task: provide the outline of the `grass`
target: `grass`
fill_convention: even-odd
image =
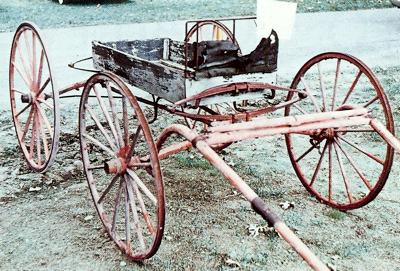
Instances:
[[[215,169],[208,161],[196,153],[192,152],[188,151],[190,152],[181,152],[174,156],[177,163],[179,167],[184,168],[196,168],[204,170],[208,170],[211,172],[209,173],[214,173]]]
[[[333,219],[334,220],[344,220],[342,219],[346,218],[346,214],[345,213],[335,209],[329,209],[326,214],[326,216],[327,216]]]
[[[256,8],[256,0],[199,0],[195,1],[189,0],[162,0],[142,1],[128,0],[121,3],[109,3],[102,1],[91,1],[87,4],[59,5],[57,1],[45,0],[15,0],[13,1],[1,1],[0,6],[0,32],[5,31],[12,31],[24,20],[34,21],[42,28],[107,24],[118,24],[165,21],[182,20],[201,18],[254,15]],[[298,1],[298,12],[336,11],[392,7],[389,0],[288,0],[294,2]]]
[[[386,0],[298,0],[298,6],[299,12],[308,12],[331,11],[335,11],[354,10],[365,9],[380,8],[384,8],[391,7],[390,1]],[[297,2],[293,0],[292,2]]]

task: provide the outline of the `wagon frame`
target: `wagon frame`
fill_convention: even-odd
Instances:
[[[163,180],[159,161],[184,150],[195,147],[251,204],[252,208],[266,220],[314,270],[329,270],[244,181],[218,154],[218,150],[238,141],[281,134],[285,135],[290,158],[298,177],[309,192],[323,203],[342,210],[358,208],[373,200],[381,190],[388,176],[393,159],[394,150],[400,151],[400,143],[394,136],[394,126],[389,103],[378,80],[364,63],[350,55],[332,52],[321,54],[311,59],[299,70],[290,87],[279,86],[272,82],[232,81],[233,75],[223,84],[218,83],[186,96],[187,79],[195,79],[198,66],[197,57],[194,69],[187,66],[192,44],[188,42],[195,34],[198,45],[200,29],[203,25],[210,25],[225,35],[228,41],[236,44],[235,21],[254,17],[228,19],[189,21],[186,25],[184,42],[180,43],[167,39],[149,41],[144,51],[154,48],[154,42],[160,44],[161,60],[157,62],[142,59],[100,42],[93,42],[93,56],[95,67],[104,71],[98,71],[87,80],[77,82],[58,90],[54,87],[49,58],[38,28],[33,23],[25,22],[18,27],[12,43],[10,62],[10,98],[14,123],[19,143],[28,165],[37,172],[45,172],[54,161],[58,149],[60,122],[59,97],[73,90],[82,90],[79,113],[79,130],[81,150],[85,173],[97,212],[110,237],[127,256],[134,260],[141,261],[154,255],[160,245],[164,229],[165,213]],[[369,132],[378,134],[386,147],[385,159],[380,158],[356,146],[360,153],[383,165],[378,181],[373,186],[343,150],[339,141],[355,126],[371,127]],[[207,125],[206,129],[200,133],[194,128],[179,124],[170,125],[154,140],[147,120],[138,102],[154,106],[155,121],[158,109]],[[359,69],[343,102],[337,106],[335,100],[340,64],[345,62]],[[347,193],[348,202],[340,203],[333,199],[332,188],[331,156],[335,151]],[[370,191],[356,200],[349,190],[350,185],[340,158],[341,151]],[[364,104],[346,104],[361,76],[366,76],[376,94]],[[331,105],[326,98],[319,63],[326,60],[333,60],[337,63]],[[324,144],[315,172],[310,181],[303,175],[299,161],[320,145]],[[273,101],[276,92],[288,93],[286,100],[252,109],[241,108],[233,99],[237,98],[245,103],[248,99],[261,98]],[[326,152],[329,156],[328,194],[324,195],[313,186]],[[319,97],[323,107],[316,101],[316,97],[302,80],[312,67],[318,67],[322,93]],[[311,147],[298,157],[293,151],[294,145],[291,135],[303,135],[310,139]],[[234,113],[218,112],[210,107],[215,97],[224,99],[233,104]],[[152,94],[152,100],[135,96],[125,82],[138,86]],[[378,102],[383,109],[384,124],[373,117],[368,106]],[[117,232],[119,207],[123,199],[125,203],[125,229]],[[178,51],[170,50],[171,46],[180,50],[180,63],[173,64],[161,58]],[[284,108],[286,116],[278,118],[268,118],[260,116]],[[164,147],[168,138],[174,134],[183,137],[184,141]],[[297,102],[308,100],[315,111],[310,113],[299,107]],[[104,175],[113,177],[100,191],[99,176]],[[105,203],[110,192],[115,190],[116,196],[108,207]],[[112,63],[99,59],[111,56],[119,61]],[[233,32],[221,22],[232,20]],[[291,108],[296,108],[304,114],[292,115]],[[160,83],[160,72],[166,75],[165,83]],[[169,100],[167,104],[159,103],[159,97]],[[148,177],[143,177],[137,172],[146,172]],[[99,157],[108,155],[101,164]],[[131,227],[130,216],[132,212],[134,222]],[[305,84],[304,88],[298,88],[300,83]],[[185,109],[197,110],[194,114]]]

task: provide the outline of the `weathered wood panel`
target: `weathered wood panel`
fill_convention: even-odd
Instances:
[[[150,61],[116,49],[96,41],[92,42],[92,49],[94,65],[97,69],[111,71],[125,79],[132,85],[157,96],[165,99],[171,102],[175,102],[186,97],[185,92],[185,80],[183,70],[162,65],[159,61]],[[161,60],[163,53],[163,40],[160,40],[161,44],[160,51],[161,56],[156,59]],[[107,44],[111,45],[114,43],[109,43]],[[151,59],[155,59],[152,55]]]
[[[169,45],[169,60],[177,63],[183,65],[185,65],[185,49],[184,42],[174,41],[175,40],[170,40]],[[191,52],[192,48],[192,44],[188,43],[188,52]],[[189,53],[188,60],[189,61],[191,61],[191,53]]]
[[[135,40],[133,41],[125,40],[113,42],[100,42],[105,46],[113,48],[117,50],[137,57],[145,60],[154,61],[161,59],[163,55],[164,39],[149,39],[147,40]]]

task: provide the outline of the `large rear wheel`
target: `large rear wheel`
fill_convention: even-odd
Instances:
[[[362,126],[332,129],[323,129],[317,134],[312,136],[301,134],[289,134],[285,136],[289,156],[298,177],[307,190],[320,201],[335,208],[346,210],[362,207],[374,199],[382,189],[388,177],[392,165],[394,149],[370,127],[371,126]],[[388,100],[379,82],[371,70],[361,61],[347,54],[335,53],[325,53],[317,56],[308,61],[299,71],[292,82],[291,89],[305,89],[308,93],[308,97],[285,110],[285,115],[307,114],[314,112],[327,112],[350,109],[359,106],[365,107],[371,110],[372,116],[384,124],[390,132],[394,134],[394,123]],[[296,94],[289,93],[287,100],[293,99]]]
[[[161,243],[164,227],[165,212],[164,193],[162,178],[158,155],[148,123],[135,97],[124,83],[116,76],[110,73],[101,73],[93,76],[88,80],[83,91],[80,104],[79,123],[79,130],[81,150],[85,172],[92,197],[99,216],[109,235],[119,248],[133,260],[140,261],[150,257],[156,252]]]

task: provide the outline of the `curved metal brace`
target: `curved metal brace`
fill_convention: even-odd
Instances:
[[[76,63],[77,64],[93,59],[93,57],[87,57],[71,63],[67,65],[69,66],[67,67],[71,67],[70,68],[82,71],[91,72],[97,73],[101,71],[100,70],[88,69],[76,67]]]
[[[200,93],[181,100],[175,103],[175,105],[182,105],[186,103],[194,101],[203,99],[211,96],[230,93],[233,95],[238,95],[242,91],[249,92],[253,92],[258,91],[261,89],[269,89],[274,91],[278,90],[290,92],[295,92],[301,94],[302,98],[307,97],[307,92],[302,90],[294,89],[275,85],[267,83],[239,82],[241,83],[231,83],[209,88],[205,90]]]

